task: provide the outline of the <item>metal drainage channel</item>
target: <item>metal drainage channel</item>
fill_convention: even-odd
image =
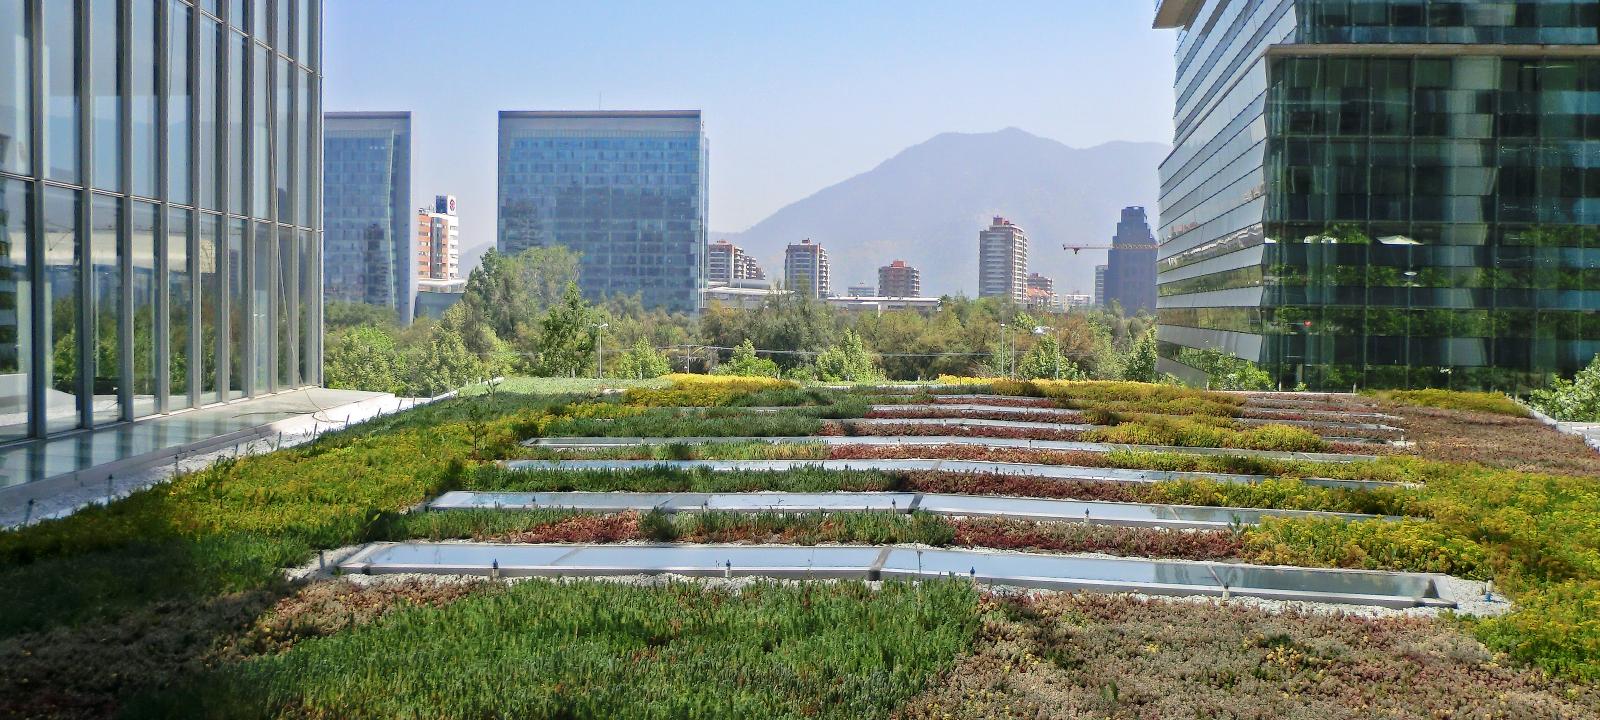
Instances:
[[[965,445],[991,447],[1094,452],[1134,451],[1217,456],[1245,456],[1271,459],[1325,462],[1351,462],[1376,460],[1375,455],[1253,450],[1224,448],[1141,445],[1071,441],[957,436],[893,436],[865,435],[861,436],[814,436],[724,437],[702,436],[668,437],[612,437],[608,436],[532,438],[523,442],[524,446],[535,447],[578,449],[609,448],[654,445],[697,445],[719,443],[739,443],[901,446]]]
[[[629,471],[656,469],[683,470],[705,470],[713,472],[783,472],[801,470],[907,472],[922,471],[1010,475],[1062,480],[1077,480],[1135,484],[1190,480],[1205,480],[1231,484],[1258,484],[1271,478],[1260,475],[1209,473],[959,460],[922,459],[792,460],[651,460],[521,460],[503,461],[502,466],[510,470]],[[1302,483],[1312,486],[1363,490],[1412,486],[1395,482],[1322,478],[1301,478]]]
[[[928,418],[924,417],[880,417],[876,418],[848,418],[835,421],[846,426],[923,426],[988,427],[1053,431],[1087,432],[1107,427],[1093,424],[963,417]],[[1388,445],[1386,441],[1369,438],[1316,433],[1324,441],[1364,445]],[[1306,430],[1315,432],[1311,427]]]
[[[828,578],[877,580],[958,577],[989,584],[1047,589],[1185,596],[1230,596],[1404,608],[1455,608],[1457,603],[1440,597],[1436,583],[1439,575],[1256,566],[1228,563],[1148,560],[894,546],[842,547],[722,545],[512,545],[506,544],[412,542],[371,544],[338,565],[342,572],[369,574],[417,573],[506,577],[589,577],[670,574],[706,577]]]
[[[945,516],[986,517],[1024,520],[1083,522],[1087,524],[1178,529],[1211,530],[1258,524],[1263,517],[1289,517],[1358,520],[1393,520],[1382,516],[1310,511],[1086,501],[929,493],[885,492],[790,493],[778,492],[729,493],[553,492],[492,492],[449,491],[428,504],[429,510],[508,510],[561,509],[610,513],[626,511],[772,513],[864,512],[906,514],[916,511]]]

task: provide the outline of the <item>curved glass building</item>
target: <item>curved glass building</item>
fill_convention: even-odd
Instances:
[[[1161,370],[1199,380],[1185,359],[1199,349],[1215,348],[1260,364],[1287,386],[1521,388],[1580,369],[1600,350],[1600,0],[1160,0],[1156,27],[1179,28],[1174,150],[1163,164],[1158,263]]]
[[[0,0],[0,445],[315,384],[320,380],[320,212],[319,203],[320,0]]]

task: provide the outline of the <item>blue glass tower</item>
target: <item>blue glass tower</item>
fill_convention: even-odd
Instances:
[[[580,286],[589,299],[638,293],[645,307],[691,312],[699,307],[707,245],[707,146],[700,111],[502,112],[499,119],[499,213],[497,247],[501,253],[514,254],[530,247],[564,246],[580,254]]]
[[[362,303],[393,308],[401,325],[412,320],[414,284],[413,233],[415,209],[411,205],[411,120],[409,112],[343,112],[326,114],[324,162],[325,208],[325,291],[328,301]]]

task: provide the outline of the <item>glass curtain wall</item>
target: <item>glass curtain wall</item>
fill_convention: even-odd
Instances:
[[[0,443],[90,427],[300,386],[320,375],[320,301],[303,283],[320,277],[320,189],[316,179],[321,121],[317,113],[320,0],[197,3],[191,0],[0,0]]]
[[[1541,384],[1549,371],[1572,373],[1600,352],[1600,173],[1593,165],[1593,148],[1600,139],[1600,106],[1590,107],[1583,98],[1600,92],[1600,59],[1487,57],[1303,57],[1274,59],[1268,121],[1275,141],[1269,151],[1269,172],[1282,189],[1268,211],[1268,236],[1276,239],[1264,260],[1272,290],[1261,319],[1271,361],[1289,365],[1320,386],[1458,386],[1512,388]]]
[[[1600,0],[1477,3],[1410,0],[1270,0],[1250,3],[1207,0],[1178,42],[1174,150],[1161,168],[1159,346],[1161,369],[1199,382],[1184,356],[1199,349],[1218,349],[1261,364],[1287,388],[1303,382],[1314,388],[1434,386],[1518,390],[1582,368],[1600,351],[1600,162]]]

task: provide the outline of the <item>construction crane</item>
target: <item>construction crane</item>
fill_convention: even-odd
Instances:
[[[1155,250],[1158,246],[1152,243],[1138,243],[1134,244],[1114,245],[1082,245],[1062,244],[1063,250],[1071,250],[1075,256],[1082,250],[1109,250],[1114,249],[1137,250]]]

